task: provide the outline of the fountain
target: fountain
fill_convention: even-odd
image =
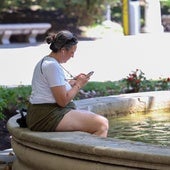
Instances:
[[[111,138],[102,138],[82,132],[33,132],[26,128],[19,128],[16,120],[19,115],[16,115],[8,121],[8,129],[12,136],[12,146],[17,158],[13,164],[13,170],[34,170],[38,169],[45,170],[54,170],[58,169],[63,170],[104,170],[132,170],[147,169],[166,170],[170,169],[170,148],[168,147],[148,144],[141,142],[136,142],[127,140],[123,140]],[[97,113],[102,114],[105,116],[112,116],[123,115],[133,113],[140,111],[165,110],[170,109],[170,91],[159,91],[155,92],[151,92],[135,93],[93,98],[76,101],[75,102],[78,108],[91,110]]]

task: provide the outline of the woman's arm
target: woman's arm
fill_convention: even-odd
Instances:
[[[76,96],[80,89],[81,88],[87,83],[89,79],[90,78],[83,74],[80,74],[80,75],[76,77],[75,83],[69,91],[66,91],[66,90],[65,86],[59,86],[51,87],[52,92],[57,103],[59,105],[63,107],[64,107]]]

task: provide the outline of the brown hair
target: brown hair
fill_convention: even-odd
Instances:
[[[51,33],[46,37],[46,41],[49,45],[50,43],[50,49],[54,52],[59,52],[57,51],[61,50],[61,48],[66,48],[67,50],[71,48],[70,47],[77,44],[78,42],[78,41],[75,35],[69,31],[67,30],[63,30],[61,31],[57,32],[59,33]]]

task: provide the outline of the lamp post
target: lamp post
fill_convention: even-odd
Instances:
[[[139,0],[122,0],[123,4],[123,22],[124,34],[127,35],[135,35],[140,33],[140,7]]]
[[[123,29],[124,35],[129,35],[129,0],[122,0],[122,15],[123,25]]]

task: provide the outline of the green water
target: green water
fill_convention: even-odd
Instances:
[[[108,137],[111,137],[119,139],[125,139],[135,141],[139,141],[147,143],[156,144],[166,146],[170,146],[170,112],[163,112],[165,113],[159,112],[153,112],[151,113],[144,114],[144,113],[129,114],[131,115],[115,118],[113,118],[109,119],[110,126],[109,130],[109,134]]]

